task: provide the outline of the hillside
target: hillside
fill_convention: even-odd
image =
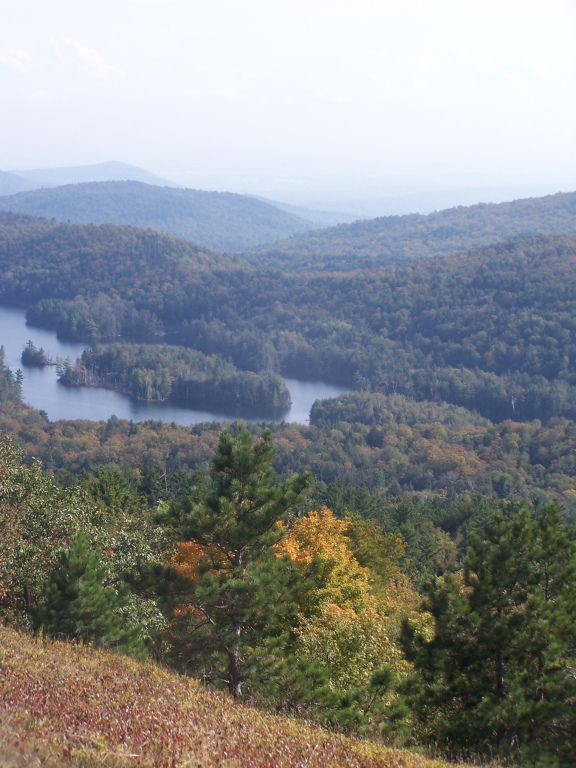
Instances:
[[[419,259],[482,246],[520,235],[535,234],[556,234],[576,232],[576,191],[497,204],[480,204],[469,207],[458,207],[425,215],[415,214],[382,217],[329,228],[294,237],[289,240],[255,250],[248,256],[254,262],[291,270],[349,271],[410,262]]]
[[[312,223],[255,198],[237,194],[162,187],[135,181],[98,181],[29,191],[0,198],[0,210],[18,212],[54,219],[61,222],[126,224],[167,233],[215,250],[226,251],[240,250],[308,231],[314,227]]]
[[[0,214],[0,268],[5,278],[0,297],[6,303],[27,306],[45,297],[63,299],[75,297],[69,335],[85,338],[94,337],[96,315],[105,326],[103,336],[112,337],[121,334],[156,340],[163,335],[162,324],[156,312],[143,305],[151,301],[155,307],[159,291],[168,295],[178,288],[188,292],[197,290],[207,275],[225,269],[233,275],[238,260],[212,252],[171,236],[127,226],[62,224],[21,214]],[[79,293],[91,298],[89,303]]]
[[[88,182],[123,180],[130,180],[163,186],[177,187],[177,185],[150,172],[123,162],[111,161],[102,163],[90,165],[12,171],[12,174],[26,181],[26,189],[30,189]]]
[[[51,641],[40,642],[0,626],[0,765],[18,767],[39,764],[77,766],[113,765],[118,767],[187,766],[245,768],[447,768],[448,763],[428,760],[418,755],[340,736],[296,721],[266,715],[205,690],[197,681],[170,673],[150,663],[141,663],[98,650]]]
[[[312,209],[305,207],[286,203],[257,196],[252,196],[261,201],[270,204],[284,211],[313,223],[318,228],[328,227],[343,223],[350,223],[358,219],[358,215],[348,212]]]
[[[3,272],[9,271],[13,287],[5,283],[2,300],[26,305],[40,297],[70,295],[70,291],[83,291],[78,280],[85,281],[98,292],[119,293],[138,291],[138,284],[144,283],[148,290],[174,279],[178,285],[185,276],[186,282],[214,269],[233,269],[239,263],[238,259],[210,251],[174,237],[130,226],[64,224],[22,214],[0,213],[0,267]],[[33,281],[29,286],[32,292],[14,290],[15,286],[25,275]],[[38,292],[31,287],[38,280]]]

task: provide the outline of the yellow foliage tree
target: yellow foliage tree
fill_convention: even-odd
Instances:
[[[366,534],[368,528],[348,519],[338,520],[328,508],[324,507],[295,521],[277,547],[278,552],[289,556],[304,574],[313,573],[313,586],[301,600],[300,620],[295,632],[298,639],[298,651],[328,671],[330,686],[337,689],[368,685],[375,672],[384,668],[390,668],[397,677],[403,677],[411,670],[399,647],[398,639],[403,618],[408,618],[421,624],[418,598],[404,578],[390,564],[391,572],[396,572],[396,578],[389,578],[384,589],[382,575],[377,580],[378,592],[374,593],[374,579],[370,569],[361,566],[352,551],[353,542],[347,532]],[[386,546],[385,554],[391,564],[400,558],[404,550],[403,541],[381,537]]]
[[[410,670],[411,666],[404,658],[396,640],[397,622],[377,607],[371,607],[359,612],[328,603],[322,615],[303,619],[297,631],[300,651],[329,672],[329,683],[332,688],[343,689],[367,685],[375,671],[387,667],[392,669],[397,677],[404,677]]]
[[[358,611],[373,605],[374,599],[371,588],[371,579],[370,570],[359,565],[350,548],[350,540],[346,534],[351,522],[347,520],[338,520],[330,509],[323,507],[318,511],[313,511],[293,523],[277,546],[277,552],[282,555],[287,554],[297,565],[303,574],[314,573],[314,585],[305,595],[300,606],[303,616],[320,615],[328,603]]]
[[[390,565],[396,576],[385,581],[377,572],[376,587],[371,569],[360,565],[352,550],[359,533],[367,540],[371,527],[358,524],[358,520],[338,519],[330,509],[324,507],[294,521],[291,525],[280,523],[281,537],[275,548],[278,557],[288,556],[297,566],[304,578],[310,577],[307,588],[297,596],[300,610],[297,624],[294,628],[297,654],[314,662],[328,672],[328,684],[335,690],[367,686],[375,672],[384,668],[390,668],[398,679],[407,676],[411,666],[404,658],[397,641],[402,620],[408,617],[423,630],[418,598],[404,578]],[[224,554],[214,547],[203,546],[194,541],[180,542],[171,564],[183,575],[195,582],[206,572],[221,572],[229,567]],[[403,541],[389,540],[383,535],[373,543],[386,545],[383,557],[392,564],[403,554]],[[355,536],[354,541],[347,535],[349,531]]]

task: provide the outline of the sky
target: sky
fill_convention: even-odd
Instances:
[[[141,167],[185,186],[257,194],[288,202],[328,207],[357,200],[436,189],[499,188],[552,192],[576,190],[576,2],[570,0],[267,0],[0,0],[2,23],[0,27],[0,169],[4,171],[121,161]]]

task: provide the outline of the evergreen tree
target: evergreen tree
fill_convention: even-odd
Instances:
[[[524,724],[528,739],[539,743],[550,752],[559,752],[563,764],[576,765],[576,666],[576,547],[570,529],[564,524],[558,504],[550,503],[537,514],[534,564],[536,569],[534,583],[528,602],[526,627],[531,645],[529,649],[535,672],[532,685],[530,720]]]
[[[10,369],[5,364],[5,354],[4,347],[0,344],[0,402],[5,402],[9,401],[18,402],[21,400],[21,390],[22,378],[14,375]]]
[[[144,645],[138,628],[126,623],[121,611],[128,604],[125,590],[118,590],[104,584],[106,571],[99,562],[98,555],[90,550],[85,536],[79,533],[71,543],[69,549],[61,553],[59,564],[53,569],[47,581],[40,601],[32,610],[32,620],[34,628],[50,634],[114,649],[136,655],[143,655]]]
[[[312,479],[308,474],[295,476],[288,481],[280,482],[271,466],[275,452],[269,429],[254,441],[246,427],[239,425],[234,436],[227,429],[221,433],[217,450],[212,462],[209,486],[168,512],[168,522],[181,543],[172,568],[163,572],[162,591],[172,610],[171,634],[173,646],[183,667],[196,670],[209,680],[224,680],[234,698],[241,697],[243,683],[253,675],[261,675],[264,657],[283,646],[297,608],[292,596],[298,576],[297,571],[288,558],[279,557],[274,549],[286,531],[276,523],[286,519],[291,508],[301,500]]]
[[[521,753],[524,760],[552,760],[562,765],[573,765],[576,757],[576,734],[574,657],[576,581],[574,544],[555,504],[551,504],[535,514],[525,509],[495,512],[480,536],[471,537],[462,573],[434,580],[428,589],[426,606],[435,620],[435,634],[429,641],[417,636],[409,626],[404,627],[404,645],[419,674],[413,682],[412,705],[425,737],[451,750],[488,753],[494,750],[507,756]]]

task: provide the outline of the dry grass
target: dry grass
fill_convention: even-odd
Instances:
[[[79,766],[106,768],[352,768],[449,768],[446,762],[429,760],[406,751],[390,750],[375,744],[345,737],[293,720],[267,715],[205,690],[195,681],[171,673],[151,663],[143,663],[101,651],[57,642],[36,640],[0,626],[0,764],[3,768]]]

